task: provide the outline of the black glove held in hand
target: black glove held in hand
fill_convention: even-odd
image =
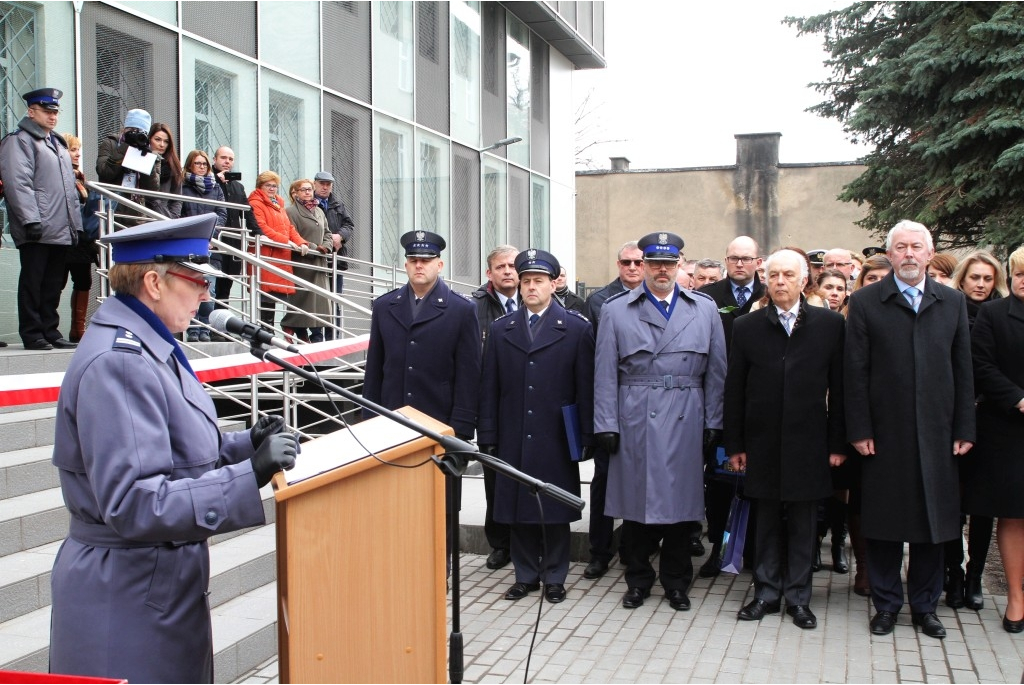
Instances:
[[[33,242],[41,240],[43,236],[42,228],[40,223],[36,222],[24,225],[26,239]]]
[[[602,432],[594,434],[594,439],[598,447],[602,448],[610,455],[615,453],[618,451],[619,441],[619,434],[614,432]]]
[[[718,446],[721,440],[722,430],[720,429],[712,429],[706,428],[703,432],[703,448],[705,452],[707,452]]]
[[[250,432],[250,438],[254,449],[258,450],[265,440],[269,437],[282,431],[285,427],[285,423],[283,417],[269,415],[265,415],[260,418],[252,428]]]
[[[293,468],[295,464],[297,451],[297,440],[294,434],[286,432],[269,436],[251,458],[252,467],[258,486],[262,487],[269,483],[273,475],[282,469],[287,470]]]

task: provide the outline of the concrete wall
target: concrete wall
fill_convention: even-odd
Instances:
[[[844,186],[863,172],[864,166],[853,163],[782,165],[765,158],[763,149],[749,155],[738,154],[740,165],[686,169],[579,172],[576,178],[576,277],[590,287],[606,284],[617,276],[615,261],[617,248],[623,243],[654,231],[666,230],[678,233],[686,242],[685,253],[688,259],[712,258],[723,259],[727,245],[735,236],[746,234],[759,240],[763,254],[787,244],[809,249],[843,247],[857,251],[877,242],[868,232],[853,223],[864,216],[866,209],[835,199]],[[741,150],[748,141],[737,135]]]

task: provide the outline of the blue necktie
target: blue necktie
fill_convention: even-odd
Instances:
[[[532,314],[529,318],[529,324],[532,328],[540,318],[538,314]]]
[[[748,289],[745,285],[737,290],[736,297],[737,306],[741,308],[744,306],[748,298]]]
[[[782,319],[784,327],[788,336],[792,331],[792,324],[793,314],[790,312],[783,312],[779,315]]]
[[[511,313],[515,311],[515,306],[514,301],[509,297],[506,301],[505,307],[506,313]]]
[[[917,312],[919,306],[918,299],[920,292],[917,288],[913,287],[908,287],[904,292],[905,296],[911,305],[915,312]]]

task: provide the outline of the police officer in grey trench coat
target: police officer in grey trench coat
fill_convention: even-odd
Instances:
[[[126,679],[130,682],[213,682],[213,644],[208,599],[210,565],[207,541],[211,536],[265,523],[260,489],[279,469],[294,466],[296,443],[279,418],[263,417],[252,430],[220,434],[213,402],[200,384],[172,335],[184,331],[202,301],[209,300],[207,280],[221,273],[205,263],[216,216],[208,214],[133,227],[104,238],[114,249],[110,281],[117,293],[99,307],[68,368],[59,394],[53,457],[70,517],[70,532],[57,554],[52,574],[50,669],[55,673]]]
[[[608,300],[602,308],[596,350],[594,440],[610,453],[606,515],[623,519],[628,589],[622,605],[636,609],[650,593],[656,576],[649,560],[662,540],[660,578],[673,609],[684,610],[691,606],[686,593],[693,573],[689,550],[690,528],[704,516],[703,477],[703,442],[719,439],[723,421],[723,395],[727,363],[722,323],[713,299],[701,293],[678,289],[675,282],[683,241],[672,233],[653,233],[637,242],[644,255],[644,281],[640,286]]]

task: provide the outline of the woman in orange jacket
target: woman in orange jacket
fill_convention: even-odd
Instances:
[[[279,175],[272,171],[264,171],[258,175],[255,190],[250,193],[248,200],[258,224],[262,230],[264,237],[275,242],[293,245],[292,248],[261,246],[261,258],[290,261],[291,253],[293,249],[304,255],[316,246],[308,243],[297,231],[286,214],[285,200],[277,193],[281,180]],[[282,277],[268,271],[262,271],[259,286],[261,292],[260,303],[260,321],[273,327],[275,315],[275,301],[262,293],[293,294],[295,289],[291,282]],[[275,267],[292,274],[291,263],[274,263]]]

